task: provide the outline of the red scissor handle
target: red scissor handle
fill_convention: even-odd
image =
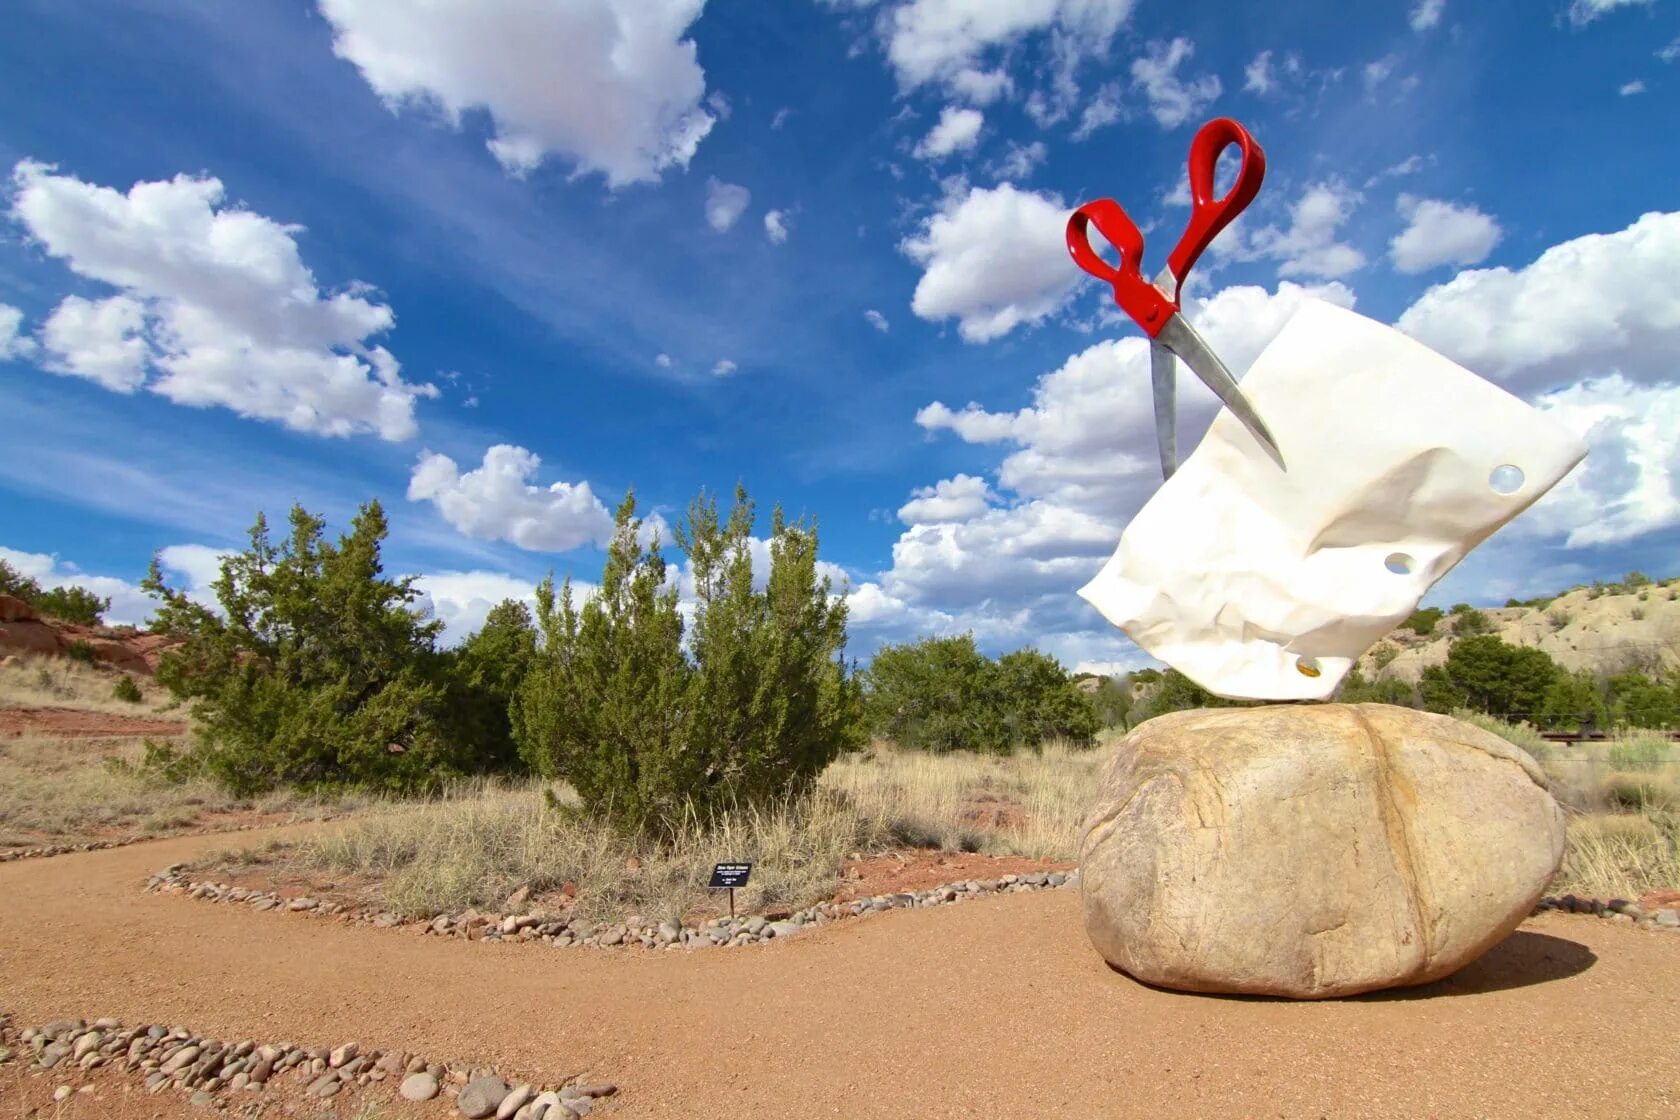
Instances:
[[[1078,207],[1070,217],[1066,232],[1066,243],[1075,263],[1086,272],[1112,285],[1116,302],[1154,339],[1177,308],[1173,301],[1142,277],[1140,265],[1144,244],[1141,232],[1119,204],[1111,199],[1098,199]],[[1087,226],[1092,224],[1119,251],[1119,267],[1108,265],[1090,245]]]
[[[1065,230],[1068,249],[1078,267],[1112,285],[1116,302],[1154,339],[1178,310],[1177,289],[1212,240],[1252,202],[1261,187],[1265,170],[1264,152],[1244,126],[1228,118],[1218,118],[1202,126],[1191,144],[1188,167],[1193,209],[1186,231],[1169,256],[1167,266],[1177,282],[1173,296],[1166,295],[1143,277],[1141,265],[1144,244],[1141,232],[1119,204],[1111,199],[1094,200],[1075,209]],[[1241,163],[1231,190],[1221,199],[1212,198],[1218,161],[1226,148],[1234,144],[1240,149]],[[1090,224],[1119,251],[1119,266],[1108,265],[1091,246],[1088,233]]]
[[[1192,200],[1192,214],[1186,231],[1168,258],[1168,267],[1180,284],[1213,239],[1235,219],[1254,199],[1261,187],[1265,172],[1265,153],[1244,126],[1230,118],[1217,118],[1202,126],[1192,142],[1188,162],[1189,181]],[[1231,189],[1223,199],[1213,199],[1216,167],[1221,154],[1231,145],[1237,145],[1241,154],[1241,163]]]

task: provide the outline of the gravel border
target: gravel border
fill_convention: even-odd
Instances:
[[[1657,908],[1648,912],[1636,902],[1621,898],[1599,899],[1566,894],[1562,896],[1544,896],[1534,908],[1534,914],[1550,911],[1557,911],[1590,915],[1644,927],[1674,930],[1680,933],[1680,908]]]
[[[840,920],[894,910],[952,904],[988,895],[1070,887],[1078,885],[1078,872],[1038,872],[951,883],[923,890],[880,895],[849,902],[823,902],[797,911],[712,919],[693,927],[671,921],[651,922],[635,914],[618,923],[603,924],[536,913],[491,913],[472,910],[411,920],[373,906],[351,906],[307,897],[287,898],[278,893],[190,879],[181,863],[154,874],[145,882],[148,891],[181,895],[203,901],[245,905],[264,912],[306,914],[379,927],[416,929],[425,934],[485,941],[538,941],[559,947],[681,949],[740,946],[784,937]]]
[[[26,848],[0,853],[0,864],[26,859],[41,858],[111,849],[137,844],[187,838],[291,827],[298,825],[325,823],[343,819],[343,815],[319,817],[290,822],[259,822],[217,827],[167,831],[155,834],[137,835],[122,838]]]
[[[323,1101],[391,1081],[402,1101],[423,1102],[441,1095],[454,1098],[457,1111],[470,1120],[574,1120],[591,1112],[598,1100],[615,1095],[618,1087],[609,1081],[585,1082],[574,1075],[557,1084],[507,1082],[493,1071],[458,1065],[452,1068],[406,1052],[361,1051],[357,1043],[307,1048],[290,1043],[262,1044],[253,1039],[225,1041],[203,1037],[187,1028],[152,1025],[125,1026],[116,1018],[59,1020],[15,1033],[8,1016],[0,1012],[0,1064],[28,1055],[32,1071],[87,1071],[107,1065],[142,1079],[147,1092],[154,1095],[172,1089],[189,1096],[193,1105],[226,1109],[239,1106],[238,1098],[290,1081],[309,1097]],[[61,1103],[75,1092],[69,1085],[59,1085],[54,1098]]]

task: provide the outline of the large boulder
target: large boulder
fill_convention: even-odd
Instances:
[[[39,615],[27,602],[20,598],[7,594],[0,594],[0,623],[31,622],[39,620]]]
[[[1087,933],[1105,960],[1144,982],[1181,990],[1323,998],[1433,981],[1454,972],[1506,937],[1531,911],[1562,862],[1564,818],[1533,758],[1504,739],[1447,717],[1392,706],[1330,704],[1187,711],[1150,719],[1120,742],[1105,774],[1081,844],[1081,880]]]

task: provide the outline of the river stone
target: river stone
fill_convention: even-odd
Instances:
[[[1105,771],[1081,844],[1081,886],[1087,934],[1106,961],[1144,982],[1179,990],[1320,998],[1426,983],[1453,973],[1502,940],[1529,914],[1562,861],[1564,818],[1535,760],[1505,739],[1444,716],[1384,705],[1315,704],[1178,712],[1148,720],[1119,744]]]
[[[510,1090],[503,1080],[494,1076],[481,1076],[470,1081],[461,1091],[457,1100],[458,1110],[470,1120],[480,1120],[494,1113]]]

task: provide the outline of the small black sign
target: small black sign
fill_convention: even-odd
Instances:
[[[753,866],[752,862],[739,862],[737,863],[719,863],[714,866],[709,886],[714,889],[742,887],[746,885]]]

